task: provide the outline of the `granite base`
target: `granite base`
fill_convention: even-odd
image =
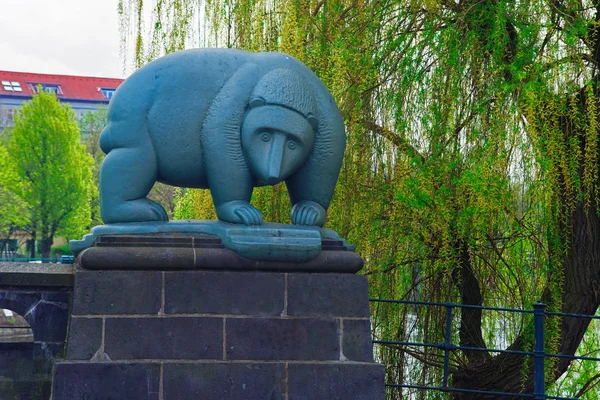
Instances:
[[[67,359],[56,364],[53,385],[53,400],[87,399],[92,400],[314,400],[384,400],[384,370],[382,365],[373,362],[367,283],[366,277],[349,274],[323,274],[268,272],[212,271],[93,271],[79,269],[75,274],[73,307],[68,336]]]

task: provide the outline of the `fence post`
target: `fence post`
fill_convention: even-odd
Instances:
[[[443,381],[443,385],[442,388],[446,389],[448,388],[449,362],[449,353],[452,347],[451,338],[452,318],[452,314],[454,305],[450,303],[446,303],[445,305],[447,309],[446,315],[446,319],[444,351]]]
[[[545,399],[545,382],[544,359],[545,355],[544,348],[544,318],[546,305],[539,301],[533,305],[534,311],[534,394],[534,400],[540,400]]]

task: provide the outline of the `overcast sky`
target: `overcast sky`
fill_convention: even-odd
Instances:
[[[119,39],[117,7],[117,0],[0,0],[0,70],[18,71],[57,74],[66,74],[124,78],[122,62],[119,56]]]

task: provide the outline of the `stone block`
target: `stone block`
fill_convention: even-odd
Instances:
[[[49,302],[66,304],[68,305],[70,301],[71,293],[67,291],[55,292],[57,291],[53,292],[41,292],[41,296],[42,300]]]
[[[343,354],[349,361],[373,362],[373,350],[370,320],[346,320],[348,319],[342,321],[343,327],[343,337],[342,348]]]
[[[0,398],[3,400],[43,400],[50,399],[51,389],[51,380],[45,377],[36,376],[29,380],[17,381],[4,380],[2,376],[0,379]],[[6,385],[7,382],[10,385]]]
[[[33,350],[34,357],[33,362],[34,373],[50,376],[54,362],[58,359],[64,358],[64,343],[35,342]]]
[[[228,360],[339,360],[340,356],[338,321],[331,319],[276,319],[228,318],[226,322],[226,348]]]
[[[80,265],[85,268],[91,270],[103,270],[107,269],[116,270],[169,270],[183,268],[194,265],[194,249],[190,248],[181,248],[177,247],[173,248],[163,247],[156,248],[150,247],[122,247],[115,243],[113,247],[92,247],[85,250],[78,255],[77,260]]]
[[[26,380],[31,379],[33,372],[33,342],[18,342],[14,343],[8,342],[0,342],[0,382],[3,378],[11,380]]]
[[[284,310],[284,273],[238,272],[167,272],[165,278],[165,312],[169,314],[188,313],[245,315],[260,316],[279,316]]]
[[[283,400],[285,388],[285,369],[284,364],[266,363],[254,363],[250,364],[238,363],[206,363],[202,364],[164,364],[164,400],[263,400]]]
[[[22,316],[26,315],[30,309],[34,307],[41,299],[41,293],[29,293],[25,292],[4,290],[0,292],[0,302],[1,308],[9,309]]]
[[[90,360],[101,347],[102,335],[102,318],[84,318],[72,317],[69,329],[69,338],[67,348],[67,359],[72,360]]]
[[[83,363],[61,362],[56,365],[53,387],[53,400],[159,400],[160,364],[114,363]]]
[[[377,364],[349,364],[341,363],[307,364],[289,364],[288,371],[288,385],[289,391],[288,400],[384,400],[385,395],[384,374],[384,366]]]
[[[107,315],[130,314],[157,314],[161,308],[162,288],[162,273],[150,271],[89,271],[79,270],[75,276],[75,281],[73,307],[73,315]]]
[[[68,303],[58,303],[42,300],[33,307],[25,317],[28,320],[33,331],[35,341],[40,342],[64,342],[66,335],[69,315],[68,314],[69,308]]]
[[[31,290],[32,287],[60,287],[65,288],[73,286],[73,266],[62,264],[49,264],[47,263],[37,264],[17,262],[4,262],[0,261],[0,285],[4,287],[12,286],[17,287],[22,287],[26,290]]]
[[[105,324],[105,352],[111,360],[164,359],[223,359],[223,318],[195,317],[159,317],[157,318],[107,318]]]
[[[367,277],[348,274],[306,274],[297,273],[288,275],[288,306],[287,311],[290,316],[346,317],[370,317],[368,298],[368,288]]]

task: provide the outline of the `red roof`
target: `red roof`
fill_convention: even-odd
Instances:
[[[60,85],[60,91],[57,95],[58,98],[72,100],[82,100],[106,102],[108,101],[99,89],[116,89],[123,81],[124,79],[91,77],[80,76],[43,74],[19,72],[5,71],[0,70],[0,81],[14,82],[18,82],[23,91],[6,90],[4,82],[0,82],[0,96],[7,95],[18,97],[30,97],[34,94],[32,84],[37,84]]]

